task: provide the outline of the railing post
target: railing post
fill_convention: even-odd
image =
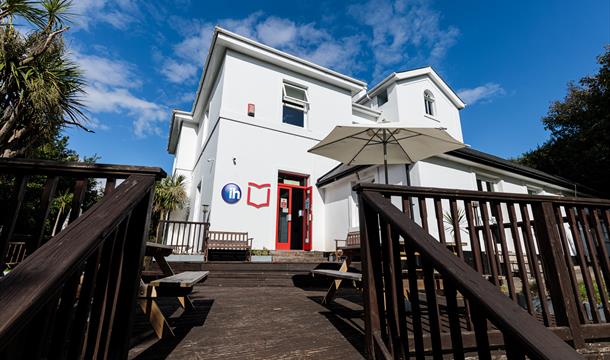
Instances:
[[[381,317],[385,315],[379,313],[378,291],[376,287],[375,276],[381,276],[379,256],[380,252],[379,235],[379,228],[377,216],[367,205],[363,198],[361,191],[358,191],[359,215],[362,277],[364,304],[365,338],[365,349],[368,359],[373,359],[376,357],[374,335],[381,330]]]
[[[576,348],[580,348],[584,347],[584,341],[580,322],[574,297],[569,287],[571,283],[559,234],[557,229],[558,225],[554,216],[553,206],[551,202],[532,203],[532,208],[534,216],[535,233],[538,241],[539,253],[545,255],[540,257],[543,265],[545,278],[549,289],[557,324],[559,326],[565,326],[569,327],[572,335],[573,344]]]
[[[112,326],[112,332],[109,358],[123,359],[127,358],[129,339],[134,317],[134,308],[141,278],[142,265],[149,233],[151,212],[154,195],[154,181],[151,179],[151,185],[147,194],[133,210],[127,231],[126,242],[124,249],[121,284],[119,290],[119,296],[114,324]],[[146,180],[146,177],[140,177],[140,180]]]

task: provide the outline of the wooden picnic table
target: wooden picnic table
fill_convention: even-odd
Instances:
[[[156,297],[176,297],[185,311],[193,310],[194,306],[188,296],[192,292],[194,285],[207,279],[209,271],[189,271],[175,274],[173,270],[165,258],[173,253],[173,246],[147,242],[146,246],[145,256],[152,256],[160,268],[164,277],[152,281],[147,284],[140,280],[140,288],[138,302],[139,306],[147,317],[153,328],[158,338],[162,338],[166,334],[173,337],[174,333],[160,309],[156,301]]]

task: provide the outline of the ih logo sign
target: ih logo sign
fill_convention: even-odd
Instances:
[[[237,203],[241,199],[242,193],[240,188],[237,184],[231,183],[227,183],[222,189],[222,190],[221,194],[224,201],[229,204],[233,204]]]

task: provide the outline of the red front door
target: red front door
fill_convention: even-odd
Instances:
[[[312,212],[311,211],[311,187],[286,184],[278,184],[277,217],[276,244],[276,250],[311,250],[312,246],[311,229]]]

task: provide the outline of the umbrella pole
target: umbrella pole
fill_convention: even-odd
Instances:
[[[384,160],[385,178],[385,182],[387,186],[388,184],[388,175],[387,156],[387,144],[386,131],[384,128],[383,133],[383,142]]]

